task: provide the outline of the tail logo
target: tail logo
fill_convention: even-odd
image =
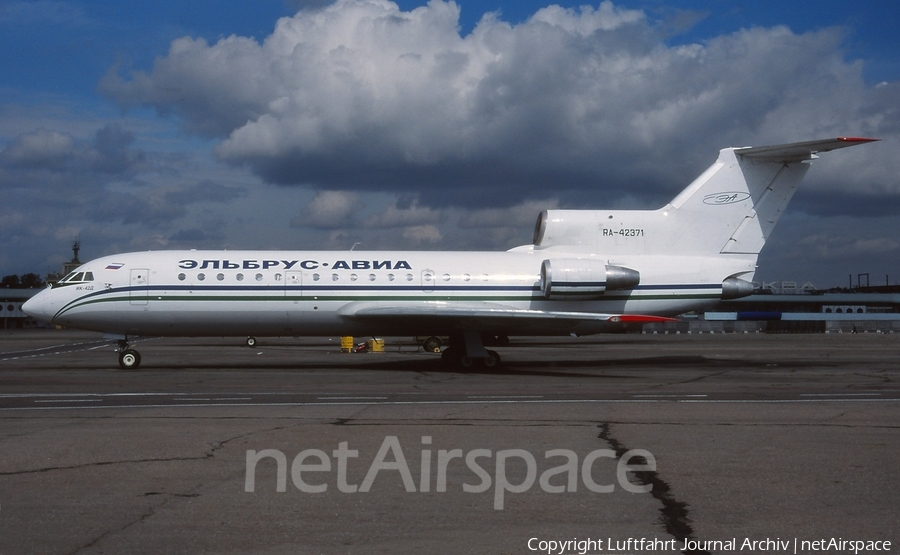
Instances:
[[[715,205],[715,206],[739,203],[750,199],[751,195],[746,192],[723,192],[706,195],[703,199],[703,203],[709,205]]]

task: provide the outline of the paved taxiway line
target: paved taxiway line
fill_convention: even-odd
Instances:
[[[836,396],[849,397],[870,396],[874,396],[881,395],[881,393],[822,393],[818,394],[810,393],[801,393],[800,396],[803,397],[821,397]]]
[[[82,352],[90,352],[105,349],[116,349],[116,342],[105,338],[100,340],[86,341],[75,341],[25,349],[18,349],[4,352],[0,352],[0,362],[6,362],[45,357],[59,356]],[[157,337],[140,337],[131,341],[132,345],[161,339]]]
[[[35,358],[61,355],[78,352],[85,352],[105,348],[111,348],[112,344],[108,342],[94,343],[84,347],[81,343],[69,344],[65,344],[25,351],[6,353],[0,358],[0,362],[4,362]]]
[[[41,399],[39,400],[34,400],[35,403],[73,403],[96,402],[102,402],[102,399]]]
[[[252,397],[242,398],[187,397],[173,398],[167,403],[155,402],[143,404],[114,404],[86,406],[78,403],[101,403],[104,399],[35,399],[31,401],[36,405],[12,406],[0,406],[0,411],[59,410],[167,408],[198,408],[209,407],[228,408],[251,407],[303,407],[326,406],[412,406],[487,405],[589,404],[650,404],[654,403],[729,404],[754,404],[861,403],[900,403],[900,398],[845,397],[836,395],[832,397],[824,397],[788,399],[709,399],[687,398],[638,398],[630,399],[596,398],[522,399],[493,399],[409,400],[395,400],[381,399],[354,400],[346,399],[299,401],[294,402],[276,401],[268,402],[254,401]],[[40,406],[36,403],[53,404],[53,406]],[[73,406],[63,406],[69,402]]]

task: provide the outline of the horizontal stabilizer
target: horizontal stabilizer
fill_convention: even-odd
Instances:
[[[793,162],[813,159],[815,153],[824,152],[880,140],[878,139],[851,137],[840,137],[836,138],[769,146],[736,148],[735,153],[741,156],[768,161],[776,161]]]

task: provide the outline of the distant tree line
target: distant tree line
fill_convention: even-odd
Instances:
[[[45,283],[41,277],[37,274],[32,273],[28,273],[21,276],[17,275],[10,275],[4,276],[0,282],[0,287],[4,288],[15,289],[38,288],[45,287]]]

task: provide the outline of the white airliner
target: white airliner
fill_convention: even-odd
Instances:
[[[876,140],[844,137],[774,146],[722,149],[716,162],[667,205],[657,210],[551,210],[540,213],[532,244],[502,252],[316,251],[168,251],[119,254],[89,261],[23,305],[25,313],[60,326],[99,331],[119,339],[119,362],[123,369],[140,365],[139,352],[128,347],[127,336],[254,336],[449,335],[450,345],[441,356],[452,364],[496,366],[500,355],[484,348],[485,335],[581,335],[620,330],[629,324],[669,320],[673,316],[752,293],[758,254],[817,153]]]

